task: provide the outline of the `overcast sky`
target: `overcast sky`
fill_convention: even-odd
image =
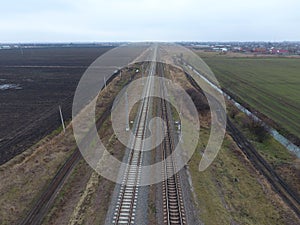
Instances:
[[[107,41],[235,41],[300,41],[300,0],[187,0],[183,1],[179,0],[25,0],[2,0],[0,10],[0,42],[66,42]]]

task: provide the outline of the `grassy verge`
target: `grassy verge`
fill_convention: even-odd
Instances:
[[[54,132],[43,139],[29,149],[14,158],[0,167],[0,180],[1,178],[0,189],[1,197],[0,202],[2,206],[0,212],[0,224],[14,224],[20,221],[20,219],[26,215],[31,205],[35,203],[38,198],[56,173],[66,160],[72,153],[75,148],[75,141],[72,135],[72,128],[69,126],[66,131],[66,134],[58,133]]]
[[[199,207],[199,218],[206,224],[271,224],[295,224],[296,218],[289,219],[289,211],[280,205],[280,200],[277,199],[276,195],[269,190],[268,185],[263,178],[259,176],[242,154],[231,138],[227,136],[224,141],[223,145],[217,157],[209,168],[203,172],[198,172],[198,167],[201,157],[200,152],[204,150],[205,143],[200,142],[199,147],[189,163],[189,167]],[[202,140],[207,140],[209,131],[204,129],[201,133]]]
[[[265,138],[262,140],[255,134],[249,128],[244,121],[248,121],[248,116],[238,110],[237,113],[231,120],[238,128],[251,142],[258,151],[267,161],[273,168],[287,183],[294,192],[300,196],[300,160],[294,155],[273,138],[267,134]],[[233,110],[235,106],[228,104],[228,109],[230,115]]]
[[[100,176],[94,171],[83,161],[77,165],[55,200],[54,206],[48,214],[43,224],[103,224],[106,216],[110,201],[110,197],[115,185],[114,183]],[[120,91],[133,77],[131,71],[123,71],[122,78],[119,77],[112,81],[103,92],[101,92],[97,100],[96,114],[98,119],[106,110],[109,110],[108,107]],[[111,117],[109,116],[103,123],[98,131],[100,137],[102,142],[106,147],[108,151],[118,159],[122,161],[123,154],[125,149],[123,145],[117,140],[111,125]],[[95,145],[95,141],[91,141],[91,145]]]
[[[67,182],[64,185],[62,189],[58,194],[56,198],[52,208],[46,216],[42,224],[55,224],[55,219],[64,217],[65,221],[60,220],[60,224],[67,224],[68,216],[72,212],[73,208],[66,205],[72,203],[75,208],[76,203],[79,199],[82,193],[83,193],[84,185],[87,181],[93,170],[86,164],[86,162],[82,159],[74,169],[70,175]]]

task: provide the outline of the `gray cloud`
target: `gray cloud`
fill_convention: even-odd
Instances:
[[[113,0],[109,1],[99,0],[51,0],[37,1],[39,0],[19,1],[14,0],[3,3],[0,10],[0,42],[45,41],[129,41],[158,40],[166,41],[189,40],[264,40],[268,41],[291,40],[300,40],[300,32],[298,28],[300,24],[300,16],[297,11],[300,7],[300,1],[294,0],[255,0],[249,1],[229,0],[225,1],[213,0],[208,1],[198,0],[174,1],[168,0]]]

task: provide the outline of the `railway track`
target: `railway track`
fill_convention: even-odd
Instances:
[[[152,62],[150,65],[150,71],[146,85],[146,89],[136,122],[137,126],[134,132],[136,138],[134,139],[130,149],[129,156],[127,160],[127,166],[123,174],[122,182],[117,196],[116,205],[114,206],[112,224],[137,224],[136,217],[139,188],[139,184],[143,162],[143,148],[142,141],[146,135],[146,131],[149,114],[149,109],[151,106],[151,100],[146,96],[150,93],[152,83],[151,78],[156,70],[161,77],[163,76],[163,65]],[[161,156],[164,161],[162,167],[163,168],[162,173],[164,180],[162,183],[163,189],[162,197],[163,201],[163,217],[164,223],[169,225],[174,224],[186,224],[186,216],[184,207],[182,191],[179,174],[175,173],[176,169],[176,161],[171,155],[174,148],[174,143],[173,134],[171,130],[170,109],[168,102],[161,98],[158,103],[161,118],[165,121],[167,126],[165,128],[162,132],[165,136],[161,146]],[[160,85],[160,90],[164,95],[166,92],[165,87],[162,82]]]
[[[143,146],[143,140],[146,134],[147,128],[147,122],[149,110],[151,106],[151,100],[146,96],[149,96],[152,89],[152,77],[154,73],[156,67],[156,63],[152,62],[150,65],[150,73],[148,77],[146,85],[144,90],[142,103],[139,112],[137,121],[137,125],[134,133],[136,137],[132,141],[129,156],[127,163],[126,169],[123,173],[122,183],[119,191],[117,203],[114,210],[114,214],[112,224],[135,224],[135,215],[137,204],[137,200],[139,188],[141,172],[142,168]]]
[[[273,188],[290,207],[294,211],[296,215],[300,218],[300,200],[298,197],[283,180],[273,169],[270,165],[257,151],[254,147],[243,135],[233,124],[228,117],[227,122],[227,129],[233,138],[248,158],[253,164],[258,171],[266,178]]]
[[[238,145],[243,152],[254,166],[268,181],[271,185],[273,189],[284,201],[294,212],[300,219],[300,200],[298,196],[276,172],[266,160],[259,154],[255,148],[230,120],[227,116],[227,130],[234,140]],[[197,84],[189,74],[185,74],[190,82],[198,91],[202,92],[201,88]]]
[[[46,190],[41,196],[35,205],[24,220],[19,224],[22,225],[36,225],[41,224],[41,222],[52,203],[56,194],[60,189],[62,187],[63,183],[66,179],[74,167],[79,161],[81,159],[81,155],[78,149],[76,149],[59,171],[51,182],[49,186]]]
[[[51,207],[54,201],[56,195],[59,191],[67,178],[72,171],[72,170],[80,160],[82,156],[78,148],[76,148],[72,154],[67,160],[57,173],[50,183],[46,189],[41,195],[33,207],[27,215],[19,225],[36,225],[40,224],[46,214]],[[98,120],[96,125],[98,129],[110,114],[108,109]],[[112,102],[111,104],[109,107],[112,107]]]
[[[170,124],[172,120],[169,120],[170,116],[170,108],[167,101],[164,98],[160,99],[161,117],[166,123],[166,126],[163,132],[165,137],[163,141],[162,150],[162,159],[166,159],[163,162],[163,169],[162,174],[164,178],[162,184],[163,188],[163,219],[164,224],[170,225],[173,224],[186,224],[186,217],[183,200],[182,189],[180,184],[180,180],[179,173],[176,173],[176,161],[173,157],[172,152],[175,148],[174,139],[173,140],[174,135],[172,132],[172,125]],[[162,96],[165,96],[166,92],[164,84],[162,82],[161,87]],[[160,71],[160,75],[163,76],[163,65],[161,64],[159,65]]]
[[[120,190],[118,197],[118,201],[116,206],[113,220],[113,224],[133,224],[135,220],[135,213],[137,201],[137,197],[139,188],[139,184],[142,166],[142,161],[143,149],[142,140],[144,139],[146,130],[146,125],[149,103],[148,97],[143,103],[142,109],[142,113],[140,115],[138,124],[139,124],[135,134],[136,136],[134,143],[132,147],[130,155],[128,164],[125,172],[123,178]]]

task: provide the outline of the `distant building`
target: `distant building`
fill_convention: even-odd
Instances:
[[[242,47],[234,47],[233,50],[235,52],[239,52],[243,50]]]
[[[218,52],[227,53],[228,51],[228,49],[223,47],[224,48],[215,47],[211,50]]]
[[[12,48],[8,45],[2,45],[4,46],[0,46],[1,49],[8,49]]]
[[[226,48],[221,48],[221,50],[223,53],[227,53],[228,51],[228,49]]]
[[[266,54],[267,53],[267,49],[263,47],[259,47],[261,48],[254,48],[253,51],[255,53]]]
[[[285,49],[281,49],[271,48],[270,51],[271,54],[277,54],[284,55],[289,54],[289,51]]]

